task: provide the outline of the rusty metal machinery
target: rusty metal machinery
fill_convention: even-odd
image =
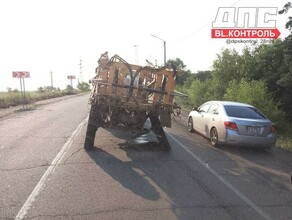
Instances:
[[[144,122],[149,118],[152,125],[152,129],[157,136],[161,146],[165,149],[169,149],[169,145],[163,129],[164,126],[171,127],[171,114],[177,106],[174,100],[174,96],[178,94],[174,91],[175,85],[175,79],[178,72],[174,67],[166,67],[142,66],[130,64],[119,56],[115,55],[109,59],[107,51],[101,55],[98,61],[98,66],[96,69],[96,76],[90,81],[93,86],[89,100],[91,107],[85,141],[84,149],[91,149],[94,144],[95,133],[99,127],[109,127],[123,129],[127,129],[138,132],[143,130]]]

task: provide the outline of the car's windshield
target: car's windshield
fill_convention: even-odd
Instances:
[[[233,117],[241,118],[256,119],[266,119],[266,117],[257,109],[253,107],[243,106],[236,106],[228,105],[224,107],[228,116]]]

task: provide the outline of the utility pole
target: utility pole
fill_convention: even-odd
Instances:
[[[50,71],[51,83],[51,87],[53,90],[53,78],[52,71]]]
[[[166,41],[156,36],[151,34],[151,36],[156,38],[162,41],[163,41],[164,55],[164,65],[166,65]]]
[[[138,45],[134,45],[135,49],[135,57],[136,61],[135,61],[138,66],[138,60],[139,62],[138,57]]]
[[[80,56],[80,63],[79,61],[80,71],[80,83],[84,82],[83,81],[82,74],[82,70],[83,66],[82,65],[82,60]]]

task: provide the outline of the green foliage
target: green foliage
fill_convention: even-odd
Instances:
[[[211,71],[198,71],[198,72],[192,75],[192,77],[199,80],[203,82],[209,79],[211,79]]]
[[[77,89],[82,92],[86,92],[90,91],[90,85],[89,84],[85,82],[80,82],[82,83],[79,82],[77,86]]]
[[[213,66],[212,77],[214,81],[214,86],[218,97],[223,97],[227,88],[229,82],[233,80],[237,82],[239,82],[241,78],[245,76],[244,68],[243,64],[244,64],[242,56],[235,50],[234,50],[227,49],[223,50],[221,54],[217,55],[217,59],[213,62]]]
[[[71,85],[67,85],[65,91],[64,89],[64,93],[68,95],[75,94],[76,93],[74,89]]]
[[[284,8],[277,13],[281,14],[285,14],[284,13],[286,14],[292,6],[292,3],[290,2],[286,3],[283,7]],[[285,26],[285,28],[289,30],[291,33],[292,31],[292,17],[288,17],[288,20]]]
[[[259,80],[265,82],[265,94],[268,97],[272,97],[277,103],[277,107],[286,113],[286,119],[292,122],[292,38],[292,34],[284,40],[275,40],[268,44],[256,45],[253,47],[248,47],[244,48],[241,54],[234,50],[226,49],[217,55],[217,59],[213,63],[213,68],[211,73],[206,72],[200,72],[196,74],[189,74],[182,85],[182,90],[190,90],[184,93],[189,93],[190,101],[197,105],[204,100],[222,100],[227,92],[230,97],[230,92],[226,91],[236,84],[242,84],[241,80],[245,79],[248,81],[257,81]],[[280,116],[272,116],[278,120]],[[253,103],[246,99],[247,103],[253,104]],[[275,111],[275,115],[279,112]],[[231,90],[235,93],[237,91]]]
[[[197,107],[203,103],[212,99],[212,96],[210,91],[211,81],[209,80],[202,82],[198,80],[194,80],[191,85],[187,92],[190,101],[193,105],[193,107],[195,106]]]
[[[284,112],[279,109],[279,103],[275,102],[271,96],[267,91],[266,87],[266,83],[263,81],[248,81],[243,79],[238,83],[234,80],[230,82],[227,90],[224,96],[224,100],[231,101],[235,101],[239,102],[246,103],[253,105],[259,109],[271,120],[275,123],[282,123],[285,116]]]
[[[250,71],[248,75],[251,79],[260,80],[258,79],[263,79],[267,81],[268,87],[273,90],[276,84],[276,81],[279,77],[278,71],[279,71],[282,65],[283,59],[283,52],[282,41],[280,40],[276,40],[278,41],[275,41],[271,44],[263,44],[257,47],[253,52],[254,66],[253,71]]]
[[[61,89],[50,86],[46,86],[44,87],[38,87],[37,92],[40,93],[57,92],[60,92],[60,90]]]
[[[281,103],[281,108],[287,113],[288,119],[292,120],[292,98],[291,100],[292,94],[292,54],[292,37],[290,34],[284,41],[280,40],[274,40],[271,44],[258,46],[253,52],[254,63],[253,66],[253,71],[249,72],[248,77],[252,80],[264,80],[267,84],[267,91],[273,95],[275,99]]]
[[[292,124],[286,124],[282,130],[286,131],[284,132],[283,132],[277,136],[277,141],[276,146],[278,147],[292,152],[292,141],[291,137],[292,129]]]
[[[27,104],[36,102],[36,101],[48,99],[55,98],[67,95],[72,95],[77,94],[77,90],[73,90],[75,89],[69,85],[68,85],[66,89],[62,91],[58,88],[56,88],[50,89],[53,87],[40,87],[34,92],[30,91],[26,91],[25,96],[25,100],[23,100],[23,95],[19,92],[13,92],[15,91],[9,92],[0,92],[0,109],[3,108],[7,108],[11,106],[21,105],[21,104],[25,103]]]
[[[42,93],[44,93],[45,92],[45,88],[43,87],[38,87],[37,92]]]
[[[183,70],[187,67],[186,66],[183,61],[179,58],[175,58],[177,59],[169,59],[166,64],[167,66],[170,65],[175,65],[177,69],[182,70]]]
[[[179,85],[183,85],[189,81],[187,80],[191,75],[191,71],[189,70],[185,71],[181,71],[183,72],[181,74],[176,76],[176,84]]]
[[[189,70],[185,70],[186,66],[181,59],[177,58],[175,59],[169,59],[166,64],[166,66],[170,66],[174,69],[176,69],[176,71],[180,72],[176,77],[176,84],[179,85],[183,85],[186,81],[187,78],[191,75],[191,71]]]
[[[182,60],[178,58],[174,59],[172,59],[168,60],[166,65],[170,65],[173,67],[171,68],[176,68],[179,72],[180,70],[180,74],[177,74],[176,79],[176,84],[180,89],[185,88],[189,88],[191,85],[193,80],[197,79],[201,81],[206,81],[206,80],[211,78],[211,71],[198,71],[198,72],[193,74],[190,70],[186,70],[186,66]]]
[[[0,108],[6,108],[14,104],[14,103],[21,104],[22,98],[20,93],[18,92],[0,92]]]

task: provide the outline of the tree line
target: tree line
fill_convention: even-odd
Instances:
[[[212,100],[225,100],[243,102],[251,104],[259,108],[271,119],[276,123],[282,123],[286,121],[292,121],[292,34],[283,40],[279,39],[271,41],[271,43],[245,47],[241,52],[231,49],[223,49],[213,62],[211,71],[200,71],[196,73],[191,73],[180,59],[167,61],[173,63],[183,69],[184,74],[177,77],[177,89],[182,92],[188,94],[187,104],[195,106],[198,106],[207,101]]]

